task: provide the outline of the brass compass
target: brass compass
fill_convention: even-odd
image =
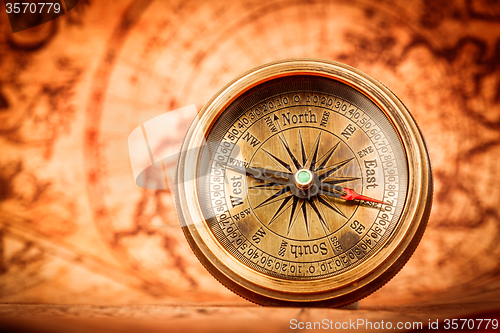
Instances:
[[[356,69],[339,63],[312,59],[292,59],[272,63],[253,69],[231,82],[214,96],[203,108],[186,136],[177,169],[176,203],[184,232],[194,252],[210,273],[228,288],[244,298],[263,305],[298,306],[342,306],[358,300],[377,290],[397,273],[411,256],[424,232],[432,202],[432,172],[426,147],[417,125],[406,108],[395,95],[379,82]]]

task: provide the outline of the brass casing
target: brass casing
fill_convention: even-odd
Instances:
[[[197,257],[211,274],[224,285],[237,294],[249,300],[262,305],[285,306],[325,306],[340,307],[356,301],[374,292],[387,282],[404,266],[416,248],[424,232],[432,205],[433,183],[431,165],[424,140],[418,127],[410,113],[399,99],[388,89],[378,81],[356,69],[340,63],[314,59],[291,59],[270,63],[256,68],[240,76],[225,86],[202,108],[197,119],[191,126],[184,141],[177,169],[176,205],[186,238]],[[331,78],[353,87],[374,102],[385,114],[397,132],[405,152],[408,164],[408,187],[406,199],[399,223],[385,243],[365,262],[339,275],[322,279],[301,281],[279,278],[258,272],[243,264],[228,252],[214,236],[204,218],[199,202],[196,169],[186,165],[196,165],[199,160],[200,150],[208,133],[215,121],[224,111],[229,104],[249,89],[272,79],[295,75],[307,75]]]

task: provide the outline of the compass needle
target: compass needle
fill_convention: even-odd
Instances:
[[[279,189],[280,190],[285,186],[284,184],[272,183],[266,183],[264,184],[258,185],[249,187],[249,189],[262,190],[275,190]]]
[[[378,203],[386,205],[391,205],[387,203],[376,199],[361,195],[355,192],[354,190],[346,188],[343,188],[343,190],[346,194],[341,196],[342,199],[349,200],[361,200],[365,201]]]
[[[218,280],[235,293],[261,305],[339,307],[359,300],[382,286],[400,270],[414,251],[425,228],[431,207],[432,177],[425,144],[417,127],[407,109],[390,91],[366,74],[342,64],[320,60],[296,59],[279,61],[254,69],[231,82],[205,104],[186,136],[177,166],[176,205],[186,238],[199,259]]]

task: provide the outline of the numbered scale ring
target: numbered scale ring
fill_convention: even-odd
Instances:
[[[392,278],[410,258],[423,234],[432,205],[432,173],[427,150],[421,134],[410,113],[396,96],[379,82],[356,69],[339,63],[312,59],[292,59],[271,63],[254,69],[235,79],[216,94],[202,109],[186,135],[177,169],[176,204],[185,235],[195,254],[210,273],[225,286],[237,294],[258,304],[281,306],[342,306],[356,301],[372,293]]]

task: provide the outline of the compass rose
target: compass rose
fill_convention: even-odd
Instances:
[[[319,156],[322,132],[319,133],[309,154],[306,151],[301,131],[299,130],[297,150],[295,155],[282,132],[278,137],[281,148],[286,157],[287,161],[281,159],[269,151],[262,149],[265,153],[277,166],[283,170],[284,178],[288,178],[288,182],[268,181],[264,184],[248,187],[253,190],[275,191],[253,209],[257,209],[273,203],[281,202],[278,208],[267,224],[269,226],[277,221],[281,215],[288,211],[287,223],[288,223],[286,235],[289,235],[299,215],[302,214],[308,238],[310,238],[312,217],[307,212],[312,211],[318,219],[326,236],[332,232],[325,216],[324,209],[330,210],[344,219],[348,219],[342,211],[331,198],[343,196],[343,188],[337,185],[361,179],[358,177],[343,177],[334,175],[352,161],[354,157],[348,158],[337,162],[332,157],[340,144],[340,139],[324,155]]]

